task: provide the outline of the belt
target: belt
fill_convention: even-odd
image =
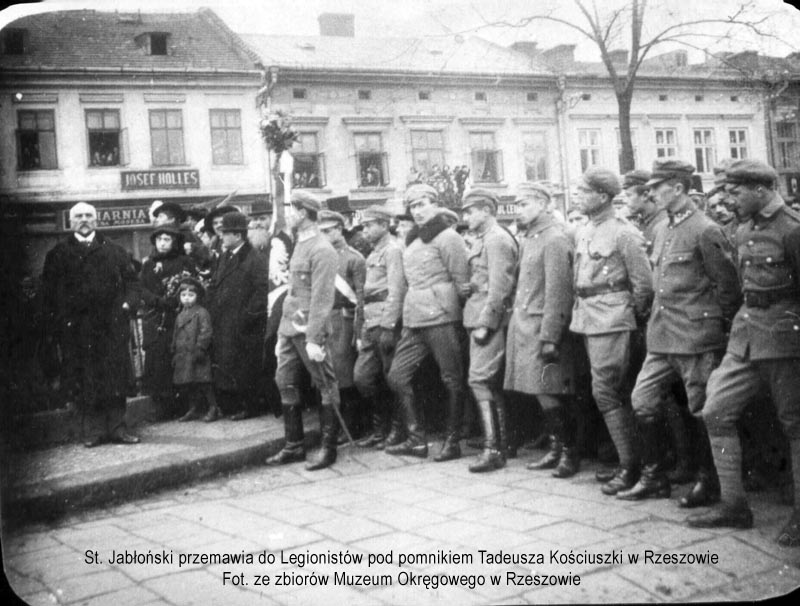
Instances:
[[[367,304],[385,301],[388,297],[388,290],[383,290],[385,291],[381,291],[364,296],[364,304]]]
[[[771,291],[745,291],[744,296],[745,306],[753,308],[767,308],[775,304],[788,299],[796,299],[800,298],[800,293],[793,289],[783,289]]]
[[[614,285],[599,285],[587,287],[576,287],[575,291],[576,297],[585,298],[616,292],[629,291],[629,285],[625,282],[624,284]]]

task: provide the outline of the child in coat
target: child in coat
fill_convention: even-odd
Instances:
[[[178,289],[181,309],[176,320],[172,343],[173,383],[180,401],[191,401],[191,407],[178,421],[185,422],[199,418],[201,414],[197,402],[201,394],[208,403],[208,411],[202,419],[206,422],[213,422],[221,416],[212,385],[211,362],[208,350],[212,340],[212,326],[210,314],[200,303],[204,295],[204,289],[196,278],[188,277],[181,281]]]

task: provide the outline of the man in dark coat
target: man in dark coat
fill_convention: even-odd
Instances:
[[[50,250],[46,256],[42,279],[45,322],[54,346],[60,346],[62,383],[81,411],[82,437],[89,448],[108,442],[128,444],[139,443],[139,438],[128,432],[124,419],[128,381],[132,371],[129,346],[130,332],[129,312],[134,309],[140,297],[137,274],[130,257],[123,248],[107,240],[96,231],[97,213],[94,206],[81,202],[70,208],[70,222],[73,234]]]
[[[223,251],[208,288],[208,309],[212,317],[214,337],[213,344],[214,384],[222,407],[233,413],[232,420],[245,419],[255,414],[258,395],[258,376],[262,367],[261,357],[266,320],[267,300],[267,263],[262,254],[255,250],[247,240],[248,218],[241,213],[235,211],[224,214],[220,228]]]

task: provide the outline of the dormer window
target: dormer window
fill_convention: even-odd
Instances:
[[[25,43],[27,36],[27,31],[23,29],[16,29],[12,28],[3,32],[3,53],[7,55],[21,55],[25,53]]]
[[[136,40],[137,44],[145,50],[146,54],[153,56],[165,56],[169,54],[168,49],[168,45],[170,34],[166,32],[149,32],[137,36]]]

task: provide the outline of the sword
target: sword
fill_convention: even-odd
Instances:
[[[354,449],[357,447],[351,434],[345,422],[338,403],[331,402],[331,404],[351,447]],[[309,358],[309,360],[312,364],[316,365],[321,376],[323,383],[322,387],[327,391],[330,389],[330,384],[324,370],[323,360],[322,362],[318,362],[314,361]],[[359,459],[355,457],[352,450],[351,450],[348,455],[359,463],[363,464]],[[328,351],[325,355],[329,355]]]

